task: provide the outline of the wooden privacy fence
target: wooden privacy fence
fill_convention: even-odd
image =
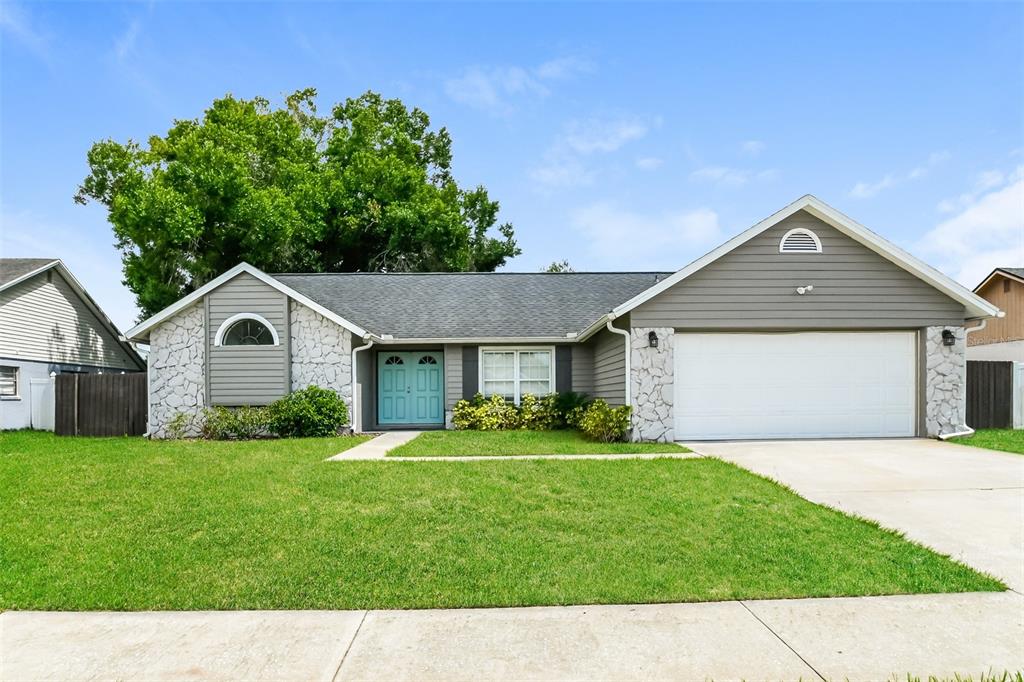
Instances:
[[[55,434],[61,435],[104,436],[141,435],[146,431],[148,402],[147,397],[147,373],[107,374],[68,374],[56,375],[55,396]]]
[[[1014,363],[1007,361],[967,361],[967,389],[966,393],[967,423],[971,428],[1013,428],[1014,384],[1013,377]]]

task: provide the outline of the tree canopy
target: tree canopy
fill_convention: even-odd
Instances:
[[[134,292],[143,317],[155,313],[243,260],[271,272],[440,271],[492,271],[520,252],[510,223],[496,225],[499,207],[483,186],[461,189],[452,176],[451,137],[445,128],[432,130],[427,113],[371,92],[334,106],[329,117],[317,114],[314,88],[290,94],[283,107],[273,107],[265,98],[239,99],[229,95],[214,101],[201,119],[176,121],[164,136],[153,135],[145,145],[107,140],[95,143],[88,153],[89,173],[74,196],[77,203],[96,201],[106,207],[122,257],[126,285]]]

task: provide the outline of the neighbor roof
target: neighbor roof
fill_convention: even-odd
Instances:
[[[147,365],[136,350],[125,338],[111,320],[60,259],[34,258],[0,258],[0,291],[7,289],[20,282],[27,280],[54,268],[90,310],[101,325],[103,325],[133,362],[142,370]]]
[[[974,288],[974,292],[977,292],[989,283],[993,277],[998,274],[1024,283],[1024,268],[1001,267],[997,267]]]
[[[397,339],[490,338],[565,338],[567,334],[579,333],[623,302],[656,284],[670,274],[666,272],[602,272],[598,273],[469,273],[391,274],[369,273],[305,274],[274,274],[273,278],[346,319],[354,321],[376,335],[389,334]]]
[[[0,288],[4,288],[23,279],[27,276],[56,262],[59,259],[35,258],[0,258]]]

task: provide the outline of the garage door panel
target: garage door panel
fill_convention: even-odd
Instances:
[[[915,333],[909,332],[856,333],[824,332],[784,334],[678,334],[675,343],[675,425],[678,439],[912,436],[915,430],[916,376]]]

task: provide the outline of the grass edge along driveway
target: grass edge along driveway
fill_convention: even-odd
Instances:
[[[1003,584],[869,522],[809,502],[773,482],[716,459],[591,460],[490,460],[467,462],[321,462],[324,457],[356,444],[360,439],[261,441],[245,443],[151,442],[138,438],[58,438],[47,433],[0,434],[0,609],[83,610],[302,609],[372,609],[640,603],[1002,590]]]
[[[587,440],[576,430],[533,431],[527,430],[493,431],[453,430],[424,431],[410,441],[389,451],[388,456],[420,457],[435,456],[510,456],[543,455],[686,453],[688,449],[675,443],[642,443],[624,442],[604,443]]]
[[[993,450],[1024,455],[1024,429],[980,429],[970,436],[951,439],[954,443]]]

